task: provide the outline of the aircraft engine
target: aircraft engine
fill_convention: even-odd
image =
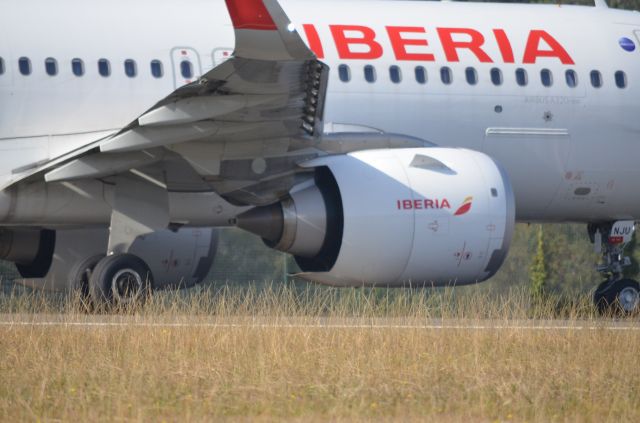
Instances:
[[[506,258],[515,224],[515,209],[513,193],[507,176],[498,164],[485,154],[465,149],[439,148],[420,148],[416,149],[374,150],[316,159],[303,166],[316,169],[315,181],[294,188],[287,199],[275,205],[255,208],[238,216],[236,225],[262,237],[270,247],[293,254],[303,273],[299,276],[318,282],[338,286],[438,286],[481,282],[495,274]]]
[[[18,270],[23,277],[40,277],[46,274],[51,266],[56,242],[56,232],[50,230],[28,229],[12,229],[2,228],[0,231],[0,259],[15,263]]]
[[[23,230],[4,229],[0,233],[0,258],[16,263],[17,268],[23,278],[22,283],[31,287],[59,291],[63,291],[79,287],[75,285],[81,268],[86,268],[85,263],[103,257],[107,247],[109,233],[107,228],[90,229],[36,230],[27,229]],[[168,230],[158,231],[136,239],[129,252],[143,259],[150,268],[153,275],[154,288],[159,289],[171,287],[190,287],[202,281],[208,274],[213,263],[217,247],[218,236],[215,230],[208,228],[183,228],[175,232]]]

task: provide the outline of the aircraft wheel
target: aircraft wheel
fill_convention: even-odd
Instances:
[[[88,299],[89,295],[89,280],[96,266],[104,257],[104,255],[95,255],[86,258],[83,260],[76,263],[70,272],[69,284],[69,290],[74,294],[79,294],[82,300]]]
[[[612,283],[610,280],[606,280],[599,284],[595,291],[593,300],[595,305],[597,309],[600,314],[606,314],[608,308],[608,304],[605,298],[605,293]]]
[[[150,293],[153,285],[151,272],[147,264],[137,256],[130,254],[115,254],[104,258],[98,263],[90,277],[89,288],[91,298],[97,307],[131,307],[142,304]]]
[[[82,312],[89,312],[93,310],[92,303],[90,296],[89,283],[91,275],[99,261],[103,259],[105,255],[95,255],[86,258],[76,263],[72,268],[69,274],[69,292],[73,301],[74,306],[78,306],[78,310]]]
[[[609,315],[618,315],[625,316],[635,314],[640,311],[640,285],[637,281],[630,279],[622,279],[615,281],[605,281],[599,285],[594,294],[594,301],[600,314]]]

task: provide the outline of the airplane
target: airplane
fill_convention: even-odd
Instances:
[[[399,1],[189,0],[87,1],[5,0],[0,21],[0,258],[14,263],[27,286],[80,292],[98,306],[128,305],[157,289],[192,286],[205,278],[215,259],[218,227],[238,227],[261,237],[267,246],[294,255],[302,278],[327,285],[386,287],[466,285],[486,281],[499,270],[507,255],[516,222],[583,222],[603,261],[598,268],[604,278],[593,298],[600,311],[637,312],[640,307],[639,282],[622,276],[629,259],[623,255],[640,215],[640,166],[640,13],[610,9],[600,0],[592,7],[581,6]]]

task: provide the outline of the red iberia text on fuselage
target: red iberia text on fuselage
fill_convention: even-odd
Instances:
[[[493,29],[488,35],[471,28],[446,28],[440,27],[429,31],[425,27],[411,26],[386,26],[383,31],[361,25],[328,25],[339,59],[344,60],[375,60],[381,58],[385,53],[381,40],[386,36],[391,46],[396,61],[414,61],[433,62],[442,60],[454,63],[460,61],[460,53],[464,51],[471,53],[480,63],[511,63],[534,64],[540,59],[556,59],[564,65],[576,64],[571,56],[559,41],[545,30],[535,29],[529,31],[522,57],[515,58],[512,42],[504,29]],[[316,27],[306,23],[303,27],[310,47],[320,59],[325,58],[325,46]],[[445,57],[437,57],[430,42],[437,38]],[[489,42],[497,46],[499,53],[499,57],[488,55],[486,48]]]

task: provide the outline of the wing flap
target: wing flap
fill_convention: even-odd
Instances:
[[[287,96],[281,95],[236,95],[189,98],[165,105],[150,111],[139,118],[137,123],[141,126],[158,126],[177,125],[205,120],[214,119],[231,113],[261,106],[280,107],[286,105]]]
[[[215,134],[219,130],[220,126],[213,122],[206,121],[193,124],[177,125],[166,127],[138,127],[120,134],[100,144],[100,151],[106,153],[125,152],[159,147],[175,143],[179,143],[193,140]]]

